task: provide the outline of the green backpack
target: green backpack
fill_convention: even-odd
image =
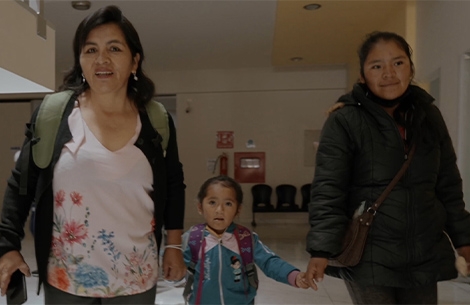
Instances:
[[[74,92],[69,90],[47,95],[46,95],[39,107],[34,129],[35,137],[40,139],[32,148],[33,159],[35,164],[42,169],[46,168],[51,163],[56,138],[63,113],[67,104]],[[163,105],[157,101],[151,100],[146,106],[147,113],[153,127],[162,137],[162,147],[165,154],[169,138],[169,134],[168,115]]]

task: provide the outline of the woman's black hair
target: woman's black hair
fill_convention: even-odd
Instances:
[[[70,71],[64,77],[63,83],[58,90],[73,90],[76,94],[80,94],[89,88],[88,82],[82,82],[82,69],[80,65],[80,55],[90,32],[97,27],[103,25],[112,23],[117,25],[121,29],[133,58],[139,53],[140,57],[136,74],[138,79],[136,82],[133,75],[129,75],[127,91],[127,95],[135,104],[138,109],[142,109],[146,103],[151,100],[155,93],[155,86],[152,80],[145,75],[142,69],[142,63],[144,59],[144,52],[137,32],[129,20],[125,17],[117,6],[111,5],[99,9],[95,12],[84,19],[77,28],[73,42],[74,64]]]
[[[383,41],[394,41],[406,54],[410,62],[411,69],[413,76],[415,71],[414,64],[411,58],[412,54],[412,49],[405,39],[399,35],[395,33],[391,32],[374,31],[366,36],[365,40],[357,51],[359,59],[360,65],[360,72],[361,76],[365,79],[364,72],[364,65],[367,58],[371,50],[378,42]]]
[[[230,188],[232,188],[235,192],[237,202],[239,205],[242,204],[243,200],[243,192],[239,183],[234,180],[234,179],[227,176],[220,175],[222,176],[218,176],[210,178],[204,182],[199,191],[197,196],[198,202],[202,203],[203,199],[207,196],[207,191],[209,187],[210,186],[214,184],[220,184],[225,187]]]

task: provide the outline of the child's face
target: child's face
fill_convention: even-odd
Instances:
[[[218,183],[209,186],[207,190],[207,194],[202,203],[198,203],[198,211],[205,219],[208,226],[218,234],[222,234],[225,230],[232,222],[235,217],[239,213],[240,209],[239,205],[236,199],[236,194],[234,189],[226,187]]]

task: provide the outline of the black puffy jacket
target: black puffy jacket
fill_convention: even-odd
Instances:
[[[458,275],[454,266],[455,256],[449,240],[443,232],[447,231],[456,247],[470,245],[470,215],[465,209],[463,198],[461,177],[456,164],[456,156],[444,121],[437,107],[432,104],[433,98],[417,86],[410,86],[410,91],[405,102],[410,104],[408,115],[413,115],[413,138],[418,148],[407,171],[378,210],[369,234],[361,262],[353,268],[326,268],[326,274],[363,284],[397,287],[419,286],[454,278]],[[317,153],[316,168],[312,187],[309,220],[311,227],[307,239],[307,250],[313,257],[339,254],[347,223],[358,209],[369,206],[379,196],[402,166],[405,155],[405,146],[395,121],[384,109],[367,97],[363,86],[356,84],[351,93],[338,99],[346,105],[331,114],[324,125]]]

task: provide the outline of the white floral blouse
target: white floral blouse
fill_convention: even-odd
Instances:
[[[73,139],[64,146],[59,160],[54,169],[53,189],[54,193],[54,214],[53,243],[48,266],[48,283],[61,290],[78,296],[99,297],[103,298],[136,294],[146,291],[156,285],[158,277],[158,257],[156,241],[153,231],[155,226],[153,202],[149,194],[152,190],[153,177],[151,167],[143,153],[134,144],[142,126],[139,118],[134,137],[122,148],[113,152],[105,148],[96,138],[83,120],[77,103],[69,118],[69,124]]]

